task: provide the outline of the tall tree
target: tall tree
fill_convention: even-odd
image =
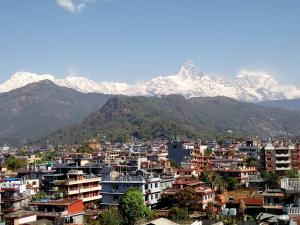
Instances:
[[[227,189],[227,185],[224,179],[218,174],[216,174],[213,178],[212,184],[212,188],[213,190],[217,190],[221,192],[222,193]]]
[[[122,219],[119,210],[116,208],[110,208],[104,211],[99,215],[99,219],[100,225],[121,225],[122,223]]]
[[[27,160],[25,159],[16,158],[15,156],[12,156],[6,159],[4,165],[5,163],[5,167],[6,165],[8,169],[12,170],[16,170],[21,168],[25,168],[27,165]]]
[[[237,178],[235,177],[229,177],[227,180],[227,186],[229,190],[236,190],[239,184],[239,182]]]
[[[145,218],[150,215],[150,210],[144,203],[143,195],[141,191],[139,189],[135,188],[129,190],[124,194],[119,203],[120,211],[125,221],[125,225],[133,225],[140,219]]]
[[[218,173],[212,172],[205,172],[202,178],[203,181],[210,185],[213,190],[217,190],[221,192],[224,192],[226,190],[227,186],[227,184],[223,178]]]
[[[193,209],[199,199],[199,197],[194,189],[189,187],[187,187],[185,188],[180,190],[176,193],[175,198],[175,202],[179,207],[186,208],[190,210]]]
[[[299,178],[299,172],[296,170],[290,170],[286,172],[286,177],[291,178]]]
[[[262,175],[261,175],[265,182],[265,184],[266,184],[268,188],[275,189],[280,187],[279,184],[279,176],[275,173],[271,172],[269,173],[262,173]]]

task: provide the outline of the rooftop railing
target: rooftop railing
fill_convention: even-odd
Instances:
[[[284,178],[282,179],[281,180],[281,188],[285,190],[287,192],[300,193],[300,178]]]

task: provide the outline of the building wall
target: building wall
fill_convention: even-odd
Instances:
[[[33,222],[37,220],[37,215],[31,215],[33,216],[23,217],[25,218],[15,219],[14,221],[14,225],[25,224],[31,222]]]
[[[76,202],[68,206],[68,210],[70,214],[73,214],[82,213],[84,210],[83,202],[81,201],[77,201],[79,202]]]
[[[185,149],[182,142],[179,142],[175,141],[171,143],[168,143],[168,147],[169,159],[175,162],[179,165],[185,158],[190,156],[191,154],[191,149]]]

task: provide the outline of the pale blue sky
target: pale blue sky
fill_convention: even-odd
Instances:
[[[262,69],[276,75],[279,80],[300,86],[300,0],[253,0],[249,1],[237,0],[103,0],[73,0],[77,5],[70,4],[71,0],[60,0],[61,5],[55,0],[1,0],[0,13],[0,82],[4,81],[17,71],[24,71],[55,74],[62,77],[70,73],[81,74],[98,81],[127,81],[131,83],[147,79],[155,75],[175,73],[180,65],[188,59],[192,60],[206,72],[220,73],[229,78],[234,77],[237,71],[242,68]]]

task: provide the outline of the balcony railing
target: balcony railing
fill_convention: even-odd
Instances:
[[[281,188],[285,190],[286,192],[295,193],[300,193],[300,179],[298,178],[284,178],[282,179],[281,180]]]
[[[87,197],[83,197],[82,200],[84,202],[92,201],[96,200],[101,199],[101,196],[100,195],[96,195],[96,196]]]
[[[101,180],[101,178],[100,177],[96,177],[94,178],[87,178],[79,180],[58,180],[53,183],[56,185],[68,185],[79,184],[93,182],[100,182]]]
[[[282,209],[284,207],[282,203],[264,203],[264,208],[273,208]]]
[[[276,164],[290,164],[291,161],[289,160],[276,160]]]
[[[287,153],[279,153],[281,154],[276,153],[276,157],[288,157],[291,156]]]
[[[300,207],[290,207],[286,208],[287,213],[290,214],[300,214]]]
[[[18,194],[20,195],[3,196],[2,199],[2,201],[9,201],[11,202],[16,201],[20,201],[29,197],[26,195]]]
[[[68,212],[67,211],[61,212],[55,212],[39,211],[35,211],[37,214],[37,216],[50,217],[62,217],[68,215]]]
[[[283,171],[287,170],[291,170],[291,167],[276,167],[276,170],[283,170]]]

